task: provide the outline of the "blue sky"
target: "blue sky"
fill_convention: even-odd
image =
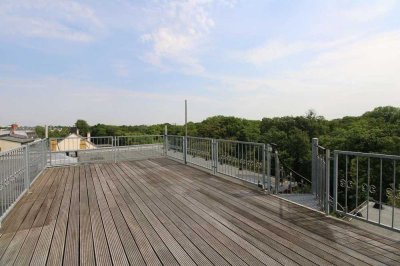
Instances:
[[[329,119],[349,115],[359,115],[377,106],[388,105],[399,106],[400,96],[400,1],[390,1],[327,1],[183,0],[117,1],[1,0],[0,8],[0,126],[15,122],[25,125],[48,124],[72,124],[80,117],[91,123],[124,124],[183,123],[184,98],[189,101],[189,121],[199,121],[211,115],[231,115],[252,119],[288,115],[304,115],[310,108]]]

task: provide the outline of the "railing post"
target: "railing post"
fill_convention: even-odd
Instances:
[[[312,141],[312,180],[311,178],[312,184],[312,192],[316,197],[317,195],[317,175],[318,175],[317,171],[317,167],[318,161],[317,163],[318,151],[318,138],[313,138]]]
[[[330,207],[329,203],[330,195],[330,151],[328,148],[326,151],[326,172],[325,177],[326,175],[326,186],[325,207],[326,205],[325,210],[326,214],[329,214],[330,212]]]
[[[114,163],[118,162],[117,161],[117,154],[118,150],[117,152],[118,147],[117,144],[119,144],[119,140],[117,136],[113,136],[115,137],[112,137],[112,145],[114,152],[113,151],[114,157]]]
[[[29,189],[30,184],[29,183],[29,162],[28,145],[26,145],[24,149],[24,160],[25,168],[24,183],[25,189]]]
[[[49,137],[48,141],[48,145],[49,157],[49,163],[51,167],[52,165],[52,151],[51,144],[51,140]]]
[[[333,204],[334,212],[337,212],[337,204],[338,200],[337,195],[338,192],[337,191],[338,171],[338,154],[335,150],[334,152],[334,166],[333,187]]]
[[[278,155],[278,151],[276,149],[275,152],[275,194],[279,194],[279,190],[280,174],[280,164]]]
[[[168,147],[168,132],[167,125],[165,125],[164,132],[164,156],[167,157]]]
[[[266,146],[264,143],[262,146],[262,187],[265,191],[266,175]]]
[[[215,168],[214,163],[215,165],[214,156],[214,139],[211,139],[211,170],[213,174],[214,172],[214,166]]]
[[[267,149],[266,153],[267,161],[267,179],[268,187],[268,191],[271,192],[271,156],[272,148],[270,144],[267,144]]]
[[[183,154],[184,164],[187,164],[187,138],[185,135],[183,138]]]

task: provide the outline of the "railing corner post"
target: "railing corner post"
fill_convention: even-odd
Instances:
[[[312,173],[311,171],[312,176],[311,183],[312,188],[312,192],[316,197],[317,193],[317,166],[318,148],[318,138],[313,138],[312,141]]]
[[[330,207],[329,203],[330,197],[330,161],[331,163],[330,156],[330,151],[328,148],[326,151],[326,176],[326,192],[325,190],[326,195],[325,199],[326,201],[325,203],[326,207],[325,209],[327,216],[330,212]]]
[[[333,178],[333,210],[336,214],[337,210],[337,205],[338,199],[337,195],[338,191],[337,190],[338,172],[338,157],[339,157],[337,152],[335,150],[334,152],[334,161]]]
[[[164,132],[164,156],[167,157],[168,155],[168,130],[167,125],[165,125]]]
[[[28,145],[26,145],[24,149],[24,158],[25,168],[24,183],[25,189],[28,189],[28,191],[30,186],[29,181],[29,156]]]
[[[184,136],[183,139],[183,150],[184,164],[187,164],[187,136]]]
[[[270,144],[267,144],[266,156],[267,170],[267,179],[268,191],[271,192],[271,156],[272,148]]]
[[[262,187],[265,191],[266,175],[266,149],[267,149],[265,144],[263,144],[262,147]]]
[[[278,152],[279,151],[275,150],[275,194],[279,194],[279,190],[280,174],[280,164],[279,159]]]

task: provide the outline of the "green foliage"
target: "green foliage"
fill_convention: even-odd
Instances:
[[[379,107],[358,117],[344,117],[340,119],[329,120],[317,115],[315,111],[310,110],[303,116],[290,116],[270,118],[264,118],[260,121],[243,119],[230,116],[212,116],[199,123],[188,122],[188,136],[194,136],[255,142],[272,143],[276,144],[281,158],[285,164],[306,177],[310,177],[311,161],[311,139],[317,136],[321,145],[331,149],[384,153],[391,154],[400,154],[400,108],[389,106],[385,107]],[[185,135],[185,129],[184,125],[160,124],[152,125],[118,126],[99,124],[90,127],[85,120],[79,120],[75,123],[83,136],[89,129],[93,136],[120,136],[143,135],[164,135],[164,126],[168,126],[168,135]],[[50,130],[50,137],[62,137],[68,135],[68,127],[60,130]],[[38,127],[37,132],[44,134],[42,128]]]
[[[45,138],[45,128],[41,126],[36,126],[35,128],[35,132],[38,137],[41,138]]]
[[[80,135],[84,136],[90,131],[90,127],[86,121],[81,119],[78,119],[75,124],[75,126],[79,129]]]

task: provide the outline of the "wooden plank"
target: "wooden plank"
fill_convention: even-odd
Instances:
[[[138,207],[135,202],[130,196],[131,188],[122,186],[119,182],[115,182],[115,184],[134,217],[135,218],[151,244],[154,250],[157,254],[162,263],[166,265],[177,265],[178,263],[175,258],[154,229],[151,225],[147,219]]]
[[[131,190],[129,194],[154,229],[155,230],[174,256],[178,263],[182,265],[196,265],[194,261],[191,258],[179,244],[165,227],[149,208],[135,192],[134,190]]]
[[[353,252],[352,249],[345,246],[338,245],[334,242],[327,241],[328,237],[320,237],[319,247],[324,247],[323,244],[330,244],[331,247],[334,247],[340,251],[337,256],[339,257],[348,254],[370,263],[378,263],[378,261],[373,258],[368,257],[368,254],[364,253],[363,255],[358,252]],[[270,208],[270,211],[275,214],[276,220],[281,223],[285,221],[280,218],[282,212],[282,208],[285,208],[280,205],[275,207],[272,211],[271,208],[274,208],[268,201],[268,205],[265,198],[258,195],[257,200],[261,199],[265,201],[266,204],[261,204],[260,202],[255,200],[251,197],[246,197],[242,199],[239,203],[243,204],[247,201],[251,201],[253,204],[247,204],[244,208],[248,209],[257,207],[259,212],[262,209]],[[234,187],[228,182],[219,180],[215,182],[227,183],[226,186],[219,186],[213,182],[214,177],[207,180],[207,184],[200,180],[204,185],[206,189],[210,189],[220,193],[221,189],[226,191],[229,190],[229,187]],[[308,230],[308,234],[315,237],[315,234]],[[239,200],[234,197],[228,199],[231,200]],[[227,198],[225,194],[221,197]],[[300,211],[298,215],[303,215]],[[289,227],[291,226],[293,229],[293,222]],[[326,231],[326,227],[322,227]],[[294,228],[298,229],[299,228],[295,226]],[[321,222],[317,220],[318,224]],[[272,217],[269,214],[268,217]],[[174,169],[175,166],[171,168]],[[232,192],[230,195],[234,194]],[[287,204],[289,202],[284,202]],[[279,214],[279,219],[278,217]],[[385,261],[380,261],[383,262]]]
[[[53,183],[53,179],[47,179],[44,187],[39,193],[35,193],[35,197],[31,197],[31,203],[33,203],[31,208],[24,218],[21,224],[17,220],[16,224],[20,224],[20,226],[15,225],[15,226],[10,225],[5,231],[12,230],[12,231],[17,230],[7,249],[2,257],[0,261],[0,265],[6,265],[13,264],[29,232],[29,229],[32,225],[37,214],[38,210],[42,204],[50,188]],[[27,202],[21,206],[22,207],[15,211],[18,211],[20,210],[30,203]],[[49,171],[48,174],[52,173],[52,171]]]
[[[88,265],[88,266],[96,264],[94,254],[93,240],[92,235],[90,215],[88,195],[87,184],[87,179],[85,170],[85,166],[80,166],[79,169],[80,182],[79,201],[79,220],[80,218],[79,227],[79,247],[80,265]]]
[[[49,169],[44,172],[34,187],[30,189],[29,193],[26,193],[24,197],[18,202],[11,212],[5,219],[2,223],[2,227],[1,232],[4,234],[11,232],[16,232],[30,211],[33,204],[41,192],[45,187],[46,182],[48,182],[47,176],[48,176],[52,173],[53,169]]]
[[[102,187],[114,221],[128,260],[131,265],[144,265],[146,264],[132,235],[127,225],[119,208],[109,187],[113,186],[112,181],[106,170],[106,165],[101,165],[100,168],[102,175],[99,176],[100,183]]]
[[[149,192],[147,194],[160,208],[176,225],[206,256],[214,265],[229,265],[227,261],[212,248],[206,241],[202,239],[200,235],[205,235],[198,231],[198,233],[185,223],[187,217],[181,218],[173,212],[173,209],[168,206],[168,202],[166,202],[167,199],[161,196],[161,200],[158,198],[161,194],[155,189],[147,187]],[[115,176],[121,178],[126,177],[122,171],[118,166],[114,165],[114,170]],[[128,184],[132,184],[135,180],[128,177],[125,179],[121,179],[121,182],[125,182]],[[211,235],[208,236],[211,237]]]
[[[93,243],[95,255],[96,265],[101,266],[111,265],[112,263],[111,255],[109,250],[107,241],[102,220],[98,204],[94,186],[92,175],[93,175],[91,167],[85,165],[85,170],[87,181],[87,187],[90,215],[91,225],[93,237]]]
[[[198,224],[211,234],[215,236],[224,246],[232,251],[223,254],[229,258],[230,253],[234,253],[242,260],[252,265],[259,265],[263,263],[260,261],[249,252],[249,250],[257,252],[257,250],[250,247],[247,242],[240,238],[237,238],[233,233],[228,230],[224,228],[216,228],[210,224],[207,220],[207,216],[203,216],[194,211],[185,204],[180,204],[181,209],[185,211],[188,215],[194,218]],[[236,260],[234,264],[239,264],[241,260]],[[132,169],[129,170],[125,167],[123,168],[129,171],[132,171]],[[176,205],[177,203],[175,200],[174,202]],[[173,195],[176,196],[180,195]]]
[[[65,189],[58,216],[56,226],[54,230],[53,237],[51,243],[47,261],[47,265],[62,265],[64,252],[66,235],[70,205],[73,184],[74,174],[74,169],[72,166],[69,170],[67,180],[65,185]]]
[[[102,219],[107,240],[110,251],[112,262],[116,265],[130,265],[127,258],[117,230],[114,222],[112,216],[99,180],[99,175],[103,175],[102,174],[97,163],[94,167],[94,171],[92,171],[92,176],[94,184],[96,194]]]
[[[197,265],[212,265],[212,264],[197,247],[193,244],[167,216],[160,210],[158,206],[151,201],[149,197],[142,192],[139,188],[135,186],[133,188],[137,196],[141,198],[141,199],[152,212],[159,220],[174,238]],[[115,178],[119,173],[111,170],[109,166],[105,168],[108,172],[110,177]]]
[[[49,192],[48,193],[45,200],[41,206],[37,215],[21,249],[15,261],[15,265],[27,265],[29,264],[36,246],[37,242],[39,238],[46,218],[55,197],[58,188],[60,184],[60,180],[62,173],[58,168],[52,175],[48,177],[54,179],[54,181]]]
[[[42,230],[30,263],[30,265],[45,265],[50,248],[50,246],[54,230],[62,199],[64,194],[66,181],[68,177],[69,168],[64,167],[66,168],[62,168],[62,173],[60,173],[61,177],[60,183],[56,193],[55,197],[52,202],[52,204],[47,216]]]
[[[123,195],[116,188],[116,186],[113,186],[110,182],[110,188],[115,198],[115,200],[128,226],[131,233],[134,238],[143,257],[147,265],[162,265],[162,264],[156,253],[153,249],[150,243],[138,222],[130,211],[128,206],[124,199]]]
[[[303,261],[303,264],[312,264],[311,262],[297,255],[297,262],[296,262],[288,258],[296,258],[295,254],[291,252],[284,254],[287,256],[283,256],[278,250],[282,252],[282,248],[280,246],[276,251],[263,243],[258,239],[252,236],[246,232],[241,229],[240,227],[234,226],[231,222],[226,220],[212,210],[206,207],[199,202],[192,202],[196,207],[200,207],[203,211],[214,218],[217,221],[221,223],[234,232],[265,253],[271,256],[276,260],[283,264],[288,265],[292,264],[293,265]],[[191,198],[197,191],[190,192],[191,197],[190,197],[183,196],[190,201]],[[173,185],[174,188],[179,186]],[[151,175],[155,177],[153,173]],[[207,202],[208,205],[211,202]],[[257,235],[261,237],[261,234]],[[291,251],[288,248],[287,251]],[[216,223],[211,220],[214,224]],[[175,191],[178,193],[180,191]],[[151,176],[148,177],[151,178]],[[262,239],[262,237],[259,238]]]
[[[273,234],[274,233],[262,227],[258,226],[258,230],[263,228],[265,236],[251,227],[244,222],[253,223],[244,217],[244,221],[239,219],[240,214],[235,214],[231,216],[220,210],[216,214],[213,210],[205,209],[210,214],[215,213],[212,216],[237,233],[251,243],[259,248],[264,252],[272,256],[281,263],[286,265],[291,263],[312,264],[312,262],[294,252],[295,250],[299,250],[299,247],[288,241]],[[314,255],[300,248],[301,253],[306,252],[307,258],[313,257]],[[315,262],[320,264],[322,263],[326,264],[326,261],[322,261],[317,257]],[[213,205],[213,202],[206,200],[207,206]],[[197,192],[195,191],[189,195],[192,195]],[[264,243],[268,244],[269,246],[265,245]],[[219,216],[223,217],[222,220]],[[265,237],[266,234],[269,237]]]
[[[385,256],[398,262],[400,258],[398,255],[400,251],[399,250],[371,239],[366,236],[362,236],[338,226],[333,225],[327,221],[334,219],[328,218],[317,212],[312,213],[317,218],[309,217],[311,215],[304,212],[299,212],[298,209],[289,208],[289,202],[283,201],[275,197],[268,201],[268,205],[282,208],[299,218],[290,220],[296,225],[300,225],[304,228],[312,229],[312,232],[332,241],[337,243],[337,238],[350,237],[356,241],[360,241],[364,246],[370,250],[374,250],[380,254],[385,254]],[[263,202],[266,202],[265,197],[259,196],[246,199],[244,200],[247,201],[262,208],[268,208],[264,205],[259,205]],[[359,252],[366,256],[370,255],[366,252]],[[304,220],[312,221],[305,223]],[[351,247],[346,249],[351,251]],[[381,261],[387,263],[385,259]],[[308,223],[308,227],[304,225]],[[346,247],[349,245],[343,245]],[[303,207],[298,207],[304,209]]]
[[[79,232],[79,211],[80,213],[79,195],[80,175],[79,168],[75,165],[74,170],[73,181],[71,197],[71,204],[69,209],[68,222],[65,242],[65,246],[63,260],[63,265],[79,265],[79,241],[80,237]]]

